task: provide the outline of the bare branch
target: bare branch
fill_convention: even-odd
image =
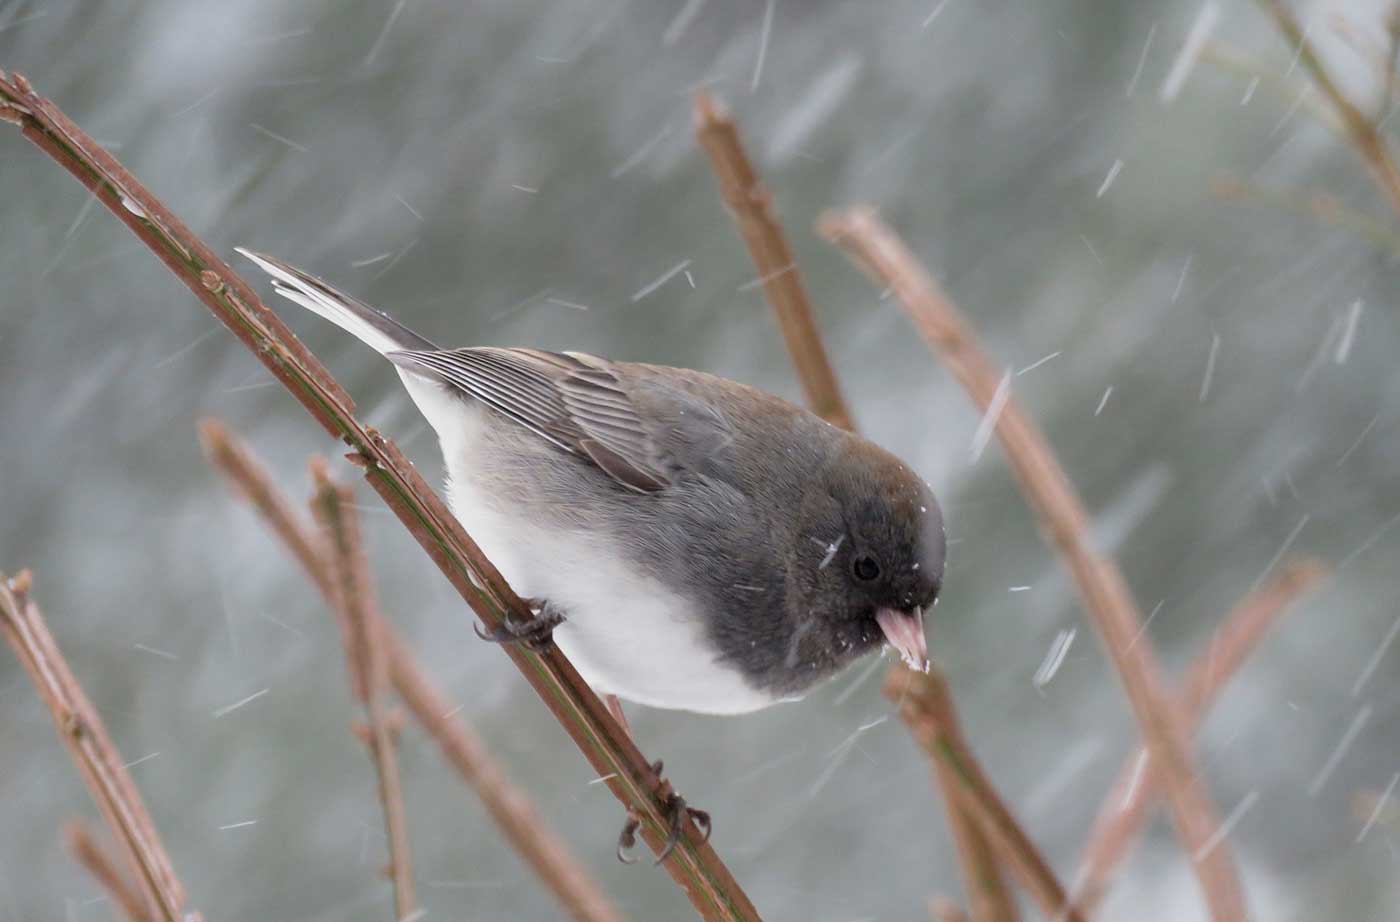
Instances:
[[[1306,84],[1300,85],[1266,56],[1256,54],[1217,38],[1205,42],[1200,53],[1200,61],[1213,64],[1242,78],[1251,81],[1258,79],[1259,87],[1268,89],[1278,102],[1290,107],[1295,105],[1343,139],[1347,138],[1346,127],[1330,102],[1323,100]]]
[[[883,692],[894,704],[920,746],[926,751],[940,783],[945,774],[959,802],[969,811],[1042,909],[1047,919],[1084,922],[1077,909],[1070,905],[1066,893],[1050,867],[1002,801],[962,737],[945,680],[935,665],[928,673],[917,672],[897,664],[888,672]]]
[[[469,725],[450,716],[458,708],[432,681],[414,657],[405,640],[395,630],[384,631],[394,684],[409,710],[436,741],[449,762],[473,788],[509,842],[531,866],[571,918],[583,922],[619,922],[623,918],[601,888],[558,835],[546,823],[524,791],[511,782],[504,769]]]
[[[789,355],[801,381],[810,408],[833,424],[854,432],[855,426],[831,366],[804,287],[780,221],[773,212],[771,197],[763,186],[743,146],[735,122],[722,105],[704,90],[695,95],[696,137],[710,158],[725,202],[745,240],[767,296],[782,329]],[[952,796],[941,766],[938,775],[974,922],[1017,919],[1016,907],[985,837],[957,798]]]
[[[1392,256],[1400,256],[1400,236],[1387,223],[1344,205],[1336,196],[1324,192],[1300,193],[1274,190],[1230,176],[1219,176],[1211,182],[1212,193],[1223,201],[1246,204],[1259,203],[1308,216],[1321,223],[1339,228],[1362,238]]]
[[[1316,86],[1334,107],[1353,146],[1371,171],[1373,177],[1393,209],[1400,213],[1400,174],[1387,141],[1377,128],[1377,121],[1367,116],[1339,87],[1315,50],[1306,32],[1289,6],[1282,0],[1258,0],[1269,14],[1293,49],[1299,63],[1307,70]]]
[[[391,681],[406,705],[465,781],[473,788],[504,835],[556,897],[569,916],[579,922],[620,922],[621,916],[588,872],[534,808],[528,796],[513,784],[484,743],[462,718],[451,716],[457,709],[435,683],[387,616],[379,621]],[[243,497],[252,504],[300,564],[330,605],[334,606],[334,579],[325,558],[317,551],[316,536],[287,497],[283,495],[251,450],[215,419],[201,422],[201,438],[207,457]]]
[[[313,459],[312,471],[316,489],[311,506],[322,528],[325,553],[333,579],[334,603],[345,637],[352,688],[364,708],[368,722],[367,744],[375,763],[388,837],[391,879],[394,885],[396,920],[409,919],[417,909],[411,863],[411,853],[394,737],[390,728],[383,693],[387,678],[380,617],[350,487],[334,483],[323,459]]]
[[[702,91],[695,95],[694,105],[697,139],[708,155],[725,202],[746,243],[767,298],[774,311],[811,410],[831,423],[847,430],[854,429],[853,418],[845,402],[814,318],[811,304],[797,268],[795,258],[782,227],[773,212],[771,195],[763,186],[743,148],[735,123],[721,105],[709,93]]]
[[[1178,700],[1181,716],[1188,730],[1194,734],[1216,698],[1284,612],[1298,600],[1316,588],[1327,575],[1327,568],[1313,560],[1294,560],[1283,567],[1263,585],[1240,601],[1225,619],[1206,651],[1192,664]],[[1078,904],[1088,912],[1097,905],[1118,865],[1129,855],[1161,790],[1146,750],[1139,746],[1125,761],[1122,771],[1101,807],[1075,879]]]
[[[288,497],[279,490],[264,466],[253,454],[247,445],[217,419],[206,418],[199,421],[199,436],[202,449],[208,462],[221,473],[234,490],[257,511],[312,581],[331,607],[335,606],[335,593],[333,577],[315,531],[302,520],[300,512]]]
[[[526,621],[533,616],[394,443],[356,420],[351,400],[323,367],[242,279],[111,156],[19,75],[0,81],[0,117],[19,126],[23,135],[72,174],[137,235],[217,317],[226,324],[329,433],[345,441],[362,461],[368,480],[488,628],[500,627],[509,612],[513,620]],[[621,803],[639,817],[643,837],[655,852],[662,850],[670,829],[669,784],[660,777],[557,647],[540,654],[507,645],[506,652]],[[758,919],[756,909],[694,823],[686,820],[680,842],[664,866],[704,918],[722,920]]]
[[[1392,3],[1385,22],[1387,45],[1379,70],[1383,86],[1381,98],[1372,120],[1378,131],[1390,112],[1395,92],[1397,62],[1400,61],[1400,4]]]
[[[1019,913],[1015,900],[1008,888],[993,844],[979,822],[977,814],[965,805],[955,770],[943,760],[934,760],[934,775],[945,805],[949,827],[958,855],[963,884],[969,907],[970,922],[1018,922]],[[947,711],[952,717],[951,732],[960,733],[950,698]]]
[[[143,897],[127,879],[125,874],[117,867],[117,862],[98,845],[86,824],[80,820],[71,820],[64,826],[64,838],[70,854],[97,880],[112,901],[129,922],[149,922]]]
[[[1015,399],[1004,390],[1003,375],[978,342],[973,329],[905,245],[870,209],[854,209],[822,218],[821,232],[849,254],[881,287],[890,286],[930,346],[984,413],[999,403],[994,422],[1008,460],[1050,543],[1064,558],[1124,686],[1144,738],[1156,758],[1182,842],[1189,856],[1208,851],[1200,862],[1192,862],[1216,922],[1233,922],[1246,917],[1244,898],[1229,850],[1222,845],[1203,850],[1219,826],[1218,814],[1193,765],[1151,645],[1141,638],[1141,616],[1126,582],[1112,560],[1098,555],[1088,541],[1088,515],[1050,447]]]
[[[0,631],[18,656],[51,714],[59,734],[132,866],[138,871],[138,881],[146,906],[146,917],[164,922],[189,922],[191,915],[185,910],[186,894],[175,873],[144,804],[101,720],[59,650],[37,606],[27,598],[31,580],[26,570],[12,581],[0,574]]]

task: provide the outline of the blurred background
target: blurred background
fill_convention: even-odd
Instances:
[[[1124,698],[1063,570],[1041,542],[996,445],[972,459],[979,413],[918,340],[904,316],[811,229],[827,206],[874,203],[945,282],[1050,438],[1152,619],[1148,634],[1175,675],[1204,647],[1224,612],[1290,552],[1337,563],[1335,578],[1284,619],[1215,708],[1200,738],[1200,760],[1222,814],[1248,801],[1231,838],[1257,919],[1400,918],[1400,822],[1393,804],[1358,842],[1370,810],[1400,767],[1400,647],[1385,650],[1400,611],[1400,339],[1395,221],[1356,155],[1327,128],[1289,45],[1254,4],[1220,4],[1203,60],[1171,77],[1201,2],[691,0],[550,2],[0,1],[0,67],[27,75],[221,252],[252,245],[322,275],[445,344],[520,344],[700,368],[801,399],[778,333],[691,129],[690,92],[707,85],[732,107],[790,231],[836,366],[864,431],[912,463],[942,496],[953,543],[945,597],[929,627],[977,752],[1062,876],[1071,875],[1095,810],[1136,735]],[[200,459],[195,421],[217,414],[249,438],[292,492],[307,492],[307,456],[341,450],[149,252],[54,164],[8,129],[0,139],[0,569],[35,568],[37,599],[132,769],[196,905],[211,920],[384,920],[392,914],[372,765],[349,730],[353,707],[337,629],[304,577]],[[924,919],[929,895],[960,893],[955,859],[922,756],[879,694],[878,674],[863,663],[800,703],[724,720],[633,708],[632,727],[690,801],[713,812],[715,845],[768,919]],[[357,486],[384,605],[520,782],[633,920],[691,919],[690,907],[662,871],[612,858],[621,810],[504,656],[473,637],[466,608],[377,497]],[[0,666],[0,920],[112,918],[99,890],[63,852],[60,822],[96,813],[23,671],[7,650]],[[410,725],[403,740],[404,784],[421,894],[429,919],[550,920],[559,913],[422,733]],[[436,484],[439,450],[388,366],[350,337],[281,300],[273,304],[356,397],[365,419],[394,436]],[[1316,41],[1359,103],[1384,106],[1386,2],[1330,2],[1298,8]],[[1107,919],[1203,919],[1191,867],[1160,818],[1104,908]],[[1306,206],[1317,193],[1372,222],[1321,220]],[[1036,670],[1071,631],[1060,669],[1037,688]]]

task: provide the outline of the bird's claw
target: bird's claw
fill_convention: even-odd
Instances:
[[[552,636],[554,629],[564,622],[565,618],[546,603],[540,607],[534,618],[524,622],[504,621],[500,626],[484,632],[479,625],[473,623],[473,629],[478,637],[489,642],[501,644],[518,644],[538,654],[547,651],[552,642]]]
[[[640,821],[634,814],[629,811],[627,819],[618,838],[616,854],[619,861],[625,864],[635,864],[637,859],[631,856],[629,852],[636,844],[636,833],[640,826]]]
[[[684,837],[685,821],[690,818],[702,831],[701,845],[707,842],[711,833],[711,818],[707,811],[689,807],[680,795],[673,792],[667,798],[665,812],[670,821],[670,831],[654,864],[659,866],[669,857]],[[630,811],[618,839],[617,856],[622,863],[633,864],[637,859],[628,854],[636,843],[636,834],[641,824],[636,815]]]
[[[659,866],[669,857],[684,836],[684,822],[688,818],[695,822],[702,832],[701,844],[707,843],[711,833],[711,820],[708,812],[688,806],[683,797],[673,792],[668,798],[667,809],[671,822],[671,827],[665,843],[654,864]]]

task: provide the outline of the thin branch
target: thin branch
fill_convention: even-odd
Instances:
[[[1400,213],[1400,173],[1388,144],[1374,120],[1367,116],[1339,87],[1315,50],[1306,32],[1289,6],[1282,0],[1259,0],[1293,48],[1298,61],[1307,71],[1318,88],[1334,107],[1354,148],[1367,165],[1374,179],[1393,208]]]
[[[399,695],[427,733],[435,739],[449,762],[475,791],[506,838],[532,868],[572,918],[581,922],[619,922],[622,918],[596,882],[534,808],[528,796],[514,784],[474,730],[459,717],[450,716],[458,709],[433,681],[388,617],[380,618],[380,630],[390,677]],[[299,563],[330,605],[334,605],[334,579],[325,558],[318,550],[316,536],[289,499],[279,489],[250,449],[217,420],[204,420],[199,428],[206,455],[240,495],[250,502]]]
[[[390,727],[383,691],[388,679],[382,636],[382,621],[372,585],[351,488],[333,482],[323,458],[313,460],[312,471],[316,489],[311,505],[323,531],[326,558],[333,577],[334,603],[344,633],[352,688],[365,710],[368,725],[366,739],[375,764],[388,838],[391,879],[394,887],[396,920],[410,919],[417,909],[412,871],[410,846],[394,737]]]
[[[1144,738],[1157,761],[1182,843],[1188,855],[1206,854],[1194,866],[1210,910],[1216,922],[1234,922],[1247,916],[1242,892],[1230,852],[1223,844],[1205,849],[1219,826],[1218,814],[1193,764],[1151,645],[1141,638],[1142,617],[1117,564],[1094,551],[1088,539],[1088,518],[1080,500],[1046,440],[1003,385],[1003,374],[979,344],[973,329],[905,245],[870,209],[854,209],[822,218],[821,233],[841,247],[882,287],[891,287],[930,346],[985,414],[999,404],[999,412],[990,413],[1008,460],[1051,543],[1064,558],[1124,686]]]
[[[1318,192],[1307,194],[1275,191],[1231,176],[1220,176],[1211,182],[1212,193],[1225,202],[1266,205],[1308,216],[1321,223],[1339,228],[1362,238],[1392,256],[1400,256],[1400,236],[1389,225],[1366,214],[1349,208],[1331,194]]]
[[[958,777],[953,767],[943,760],[935,760],[933,764],[935,778],[945,805],[949,827],[959,859],[959,865],[969,909],[970,922],[1018,922],[1019,913],[1015,900],[1008,888],[994,846],[973,810],[965,805]],[[950,719],[950,732],[960,734],[953,704],[949,698],[947,708]]]
[[[958,800],[969,810],[1049,919],[1083,922],[1082,916],[1068,901],[1067,895],[1048,864],[999,797],[963,738],[956,721],[947,683],[935,665],[926,674],[897,665],[888,672],[883,692],[895,705],[916,740],[928,755],[936,775],[941,779],[945,771]]]
[[[265,466],[253,453],[249,446],[218,419],[206,418],[199,421],[199,440],[206,459],[225,479],[232,489],[255,509],[312,581],[329,606],[334,608],[335,591],[332,573],[324,557],[315,531],[302,519],[301,512],[275,484]],[[385,619],[385,631],[390,630],[388,619]]]
[[[1198,656],[1188,672],[1178,705],[1183,722],[1192,734],[1199,726],[1217,697],[1284,612],[1305,595],[1313,591],[1329,572],[1325,566],[1313,560],[1292,560],[1263,585],[1240,601],[1227,616],[1206,651]],[[1161,791],[1146,749],[1138,747],[1125,761],[1122,771],[1099,811],[1076,878],[1077,903],[1088,913],[1097,905],[1116,869],[1129,855]]]
[[[694,99],[697,139],[708,155],[725,202],[743,236],[784,335],[788,353],[797,372],[810,408],[833,424],[854,432],[856,427],[842,395],[781,223],[774,213],[770,196],[749,159],[733,119],[719,102],[703,90]],[[950,830],[956,845],[974,922],[1015,922],[1017,909],[984,836],[943,778],[946,769],[940,768],[939,775]]]
[[[1259,80],[1259,86],[1267,88],[1284,107],[1298,106],[1324,126],[1344,140],[1348,138],[1346,126],[1330,103],[1321,99],[1309,84],[1292,79],[1268,59],[1217,38],[1208,40],[1200,52],[1200,60],[1215,65],[1240,77]]]
[[[64,826],[64,837],[69,852],[105,890],[111,900],[129,922],[148,922],[149,918],[141,895],[117,866],[117,861],[98,845],[86,823],[80,820],[71,820]]]
[[[1397,62],[1400,62],[1400,5],[1392,5],[1385,22],[1387,46],[1381,62],[1380,75],[1383,85],[1381,100],[1377,106],[1374,119],[1377,129],[1390,113],[1395,91]]]
[[[450,716],[458,708],[433,682],[417,662],[402,635],[387,629],[384,635],[393,681],[406,706],[436,741],[449,762],[475,790],[500,830],[545,884],[571,918],[583,922],[620,922],[623,918],[595,880],[539,814],[527,794],[510,780],[504,769],[468,724]]]
[[[146,917],[164,922],[186,922],[199,915],[185,910],[186,896],[138,792],[100,718],[63,657],[37,606],[28,597],[31,580],[26,570],[10,581],[0,574],[0,631],[20,659],[54,720],[55,726],[118,842],[138,875],[138,880],[147,908]]]
[[[757,175],[743,147],[734,122],[724,107],[705,91],[698,92],[694,100],[697,139],[710,158],[724,200],[745,241],[766,296],[775,313],[811,410],[832,424],[848,430],[854,429],[852,416],[843,397],[815,322],[812,307],[783,229],[773,212],[772,198]]]
[[[0,120],[17,123],[24,137],[65,168],[138,236],[166,265],[236,335],[326,430],[346,442],[365,467],[367,478],[489,630],[507,620],[528,621],[533,615],[392,441],[355,419],[353,403],[324,367],[259,299],[253,289],[111,156],[18,74],[6,81],[0,75]],[[504,650],[621,803],[639,817],[643,837],[654,851],[661,851],[670,829],[669,783],[660,777],[556,646],[539,655],[510,644]],[[693,822],[685,820],[679,845],[664,866],[704,919],[757,920],[757,910]]]

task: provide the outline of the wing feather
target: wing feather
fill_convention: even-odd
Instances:
[[[642,418],[618,375],[603,360],[579,353],[550,353],[537,350],[486,347],[451,350],[400,350],[386,354],[397,365],[431,377],[471,397],[564,450],[585,457],[624,486],[640,492],[655,492],[671,484],[674,466],[661,457],[647,422]]]

